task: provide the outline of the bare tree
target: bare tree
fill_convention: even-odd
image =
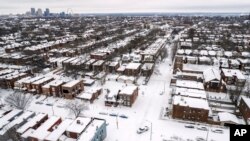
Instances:
[[[74,114],[75,118],[76,118],[80,115],[82,111],[87,110],[88,110],[88,106],[84,103],[80,103],[80,102],[75,100],[75,101],[70,102],[66,104],[65,103],[65,108],[69,110],[70,112]]]
[[[27,107],[30,103],[32,99],[32,95],[25,94],[20,92],[15,92],[11,94],[6,97],[5,100],[6,103],[15,107],[15,108],[23,110],[27,108]]]

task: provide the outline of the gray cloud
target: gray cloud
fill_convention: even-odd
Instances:
[[[27,11],[32,7],[45,9],[46,7],[50,8],[52,12],[66,11],[70,8],[75,13],[84,13],[115,12],[250,12],[250,0],[7,0],[9,1],[4,0],[0,0],[0,14],[17,13],[23,13]]]

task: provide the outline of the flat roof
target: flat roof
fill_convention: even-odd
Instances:
[[[240,70],[234,69],[222,69],[222,71],[226,77],[231,77],[235,76],[239,79],[241,79],[245,80],[245,77]]]
[[[45,85],[42,86],[42,88],[50,88],[50,86],[58,86],[64,83],[62,80],[56,80],[58,79],[54,80],[50,82]]]
[[[207,100],[202,99],[194,98],[179,96],[174,96],[173,100],[173,104],[175,105],[179,105],[181,106],[195,108],[201,109],[210,110],[210,108]]]
[[[91,121],[91,118],[82,117],[78,117],[77,119],[73,121],[73,122],[66,130],[66,131],[76,133],[81,133],[87,126]],[[79,124],[78,122],[79,120]]]
[[[203,90],[192,89],[184,88],[180,88],[176,87],[178,88],[173,89],[173,94],[183,96],[196,98],[200,98],[204,99],[208,98],[206,96],[206,92]]]
[[[13,109],[13,110],[4,116],[0,119],[0,130],[2,128],[10,122],[9,120],[10,120],[24,111],[17,109]]]
[[[137,88],[137,86],[128,86],[124,88],[120,91],[120,94],[132,95],[133,93]]]
[[[54,116],[52,116],[47,120],[39,127],[29,136],[35,138],[39,140],[43,140],[47,137],[45,136],[48,136],[51,132],[47,130],[52,127],[53,123],[54,125],[59,119],[60,121],[60,117]]]
[[[50,141],[57,141],[60,137],[61,136],[62,136],[64,132],[65,132],[67,128],[73,121],[72,119],[66,119],[64,120],[58,125],[56,129],[51,132],[46,138],[45,140]]]
[[[49,80],[53,79],[53,77],[45,77],[39,80],[34,82],[33,84],[38,85],[43,83]]]
[[[195,81],[183,80],[176,80],[176,87],[180,87],[187,88],[197,89],[204,90],[204,87],[203,83]]]
[[[22,134],[23,133],[29,129],[30,128],[31,128],[37,124],[37,122],[39,122],[44,118],[48,115],[47,114],[41,113],[38,114],[34,116],[34,117],[27,121],[29,122],[26,123],[18,129],[17,128],[17,132]]]
[[[140,67],[141,63],[129,63],[126,67],[126,69],[138,69]]]
[[[24,113],[15,119],[6,126],[1,130],[0,131],[0,135],[4,135],[7,131],[16,125],[18,125],[25,121],[26,120],[34,115],[36,113],[29,111],[25,111]]]
[[[72,87],[76,85],[83,80],[73,80],[61,86],[64,87]]]
[[[82,133],[78,139],[78,141],[91,141],[95,135],[95,132],[96,134],[98,128],[99,128],[105,123],[104,120],[96,120],[96,119],[91,122],[91,123],[83,133]]]

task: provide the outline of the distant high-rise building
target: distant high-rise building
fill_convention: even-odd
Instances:
[[[65,12],[61,12],[59,15],[61,16],[59,17],[65,17],[66,16]]]
[[[43,16],[42,8],[41,10],[40,7],[37,11],[37,16]]]
[[[50,15],[50,11],[49,8],[46,8],[45,13],[44,11],[44,16],[46,16],[46,17]]]
[[[35,9],[36,8],[31,8],[31,15],[35,15],[36,14]]]

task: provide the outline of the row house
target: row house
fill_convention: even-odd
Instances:
[[[0,118],[0,130],[5,129],[3,128],[7,127],[7,125],[13,121],[14,119],[15,121],[15,118],[21,115],[22,113],[23,115],[23,111],[18,109],[15,109],[11,111],[5,115]]]
[[[26,80],[22,82],[23,88],[23,90],[29,91],[33,91],[31,90],[35,88],[32,87],[32,83],[39,80],[44,78],[44,76],[36,76],[38,77],[34,77],[30,79]]]
[[[33,89],[32,91],[36,92],[37,94],[41,94],[42,92],[42,86],[54,80],[54,78],[52,77],[45,77],[41,79],[31,83],[31,85]]]
[[[66,83],[65,82],[60,80],[54,80],[50,82],[45,85],[42,86],[42,93],[48,96],[61,97],[62,95],[62,85]]]
[[[84,90],[83,81],[84,80],[74,80],[67,82],[68,83],[62,85],[62,93],[63,97],[67,98],[68,99],[72,99],[74,98]]]
[[[106,125],[106,121],[101,119],[92,119],[91,123],[89,125],[85,131],[81,134],[77,140],[78,141],[82,141],[84,140],[89,141],[87,140],[92,141],[102,141],[106,138],[107,134]]]
[[[35,115],[35,113],[30,111],[25,111],[20,115],[18,116],[4,127],[1,129],[0,130],[0,137],[1,139],[8,138],[8,135],[9,131],[12,131],[17,129],[23,125],[23,123],[24,125],[26,121],[34,117]],[[17,139],[18,139],[18,136],[14,137]]]
[[[21,79],[17,81],[15,81],[14,85],[14,89],[21,90],[24,88],[23,82],[28,80],[32,78],[31,76],[27,76],[27,77]]]
[[[148,77],[151,76],[152,72],[153,74],[154,64],[154,63],[144,63],[142,66],[141,70],[141,74],[144,76]]]
[[[48,119],[48,115],[43,113],[39,113],[34,116],[28,121],[16,130],[17,134],[21,137],[21,139],[25,140],[27,137],[28,136],[23,136],[24,133],[30,133],[30,131],[34,131],[36,129],[43,123]]]
[[[128,86],[124,88],[118,93],[118,99],[122,100],[122,104],[125,106],[132,107],[132,106],[137,98],[138,96],[138,91],[139,91],[137,86]]]
[[[36,141],[45,140],[46,137],[52,132],[54,128],[58,126],[62,121],[63,120],[59,117],[55,116],[52,116],[50,117],[36,129],[33,130],[29,136],[28,134],[28,140],[31,141]]]
[[[53,129],[50,133],[45,139],[45,141],[56,141],[60,140],[62,135],[66,132],[66,130],[73,122],[73,120],[71,119],[64,119],[60,124],[56,126],[57,127]]]
[[[84,64],[84,69],[88,71],[92,71],[93,69],[93,64],[98,60],[94,59],[91,59]]]
[[[94,63],[93,64],[93,71],[98,72],[103,71],[105,62],[104,60],[99,60]]]
[[[208,120],[208,119],[210,108],[207,100],[196,98],[187,97],[181,96],[174,96],[173,101],[172,117],[175,118],[180,119],[193,121],[198,122],[207,122]]]
[[[250,59],[238,59],[238,60],[240,63],[240,70],[246,71],[250,72]]]
[[[205,90],[209,91],[213,91],[220,92],[221,89],[223,88],[222,85],[220,70],[219,69],[211,68],[212,69],[208,69],[203,72],[204,80],[204,86]]]
[[[106,121],[102,119],[97,118],[79,117],[75,118],[77,119],[67,119],[67,118],[63,120],[59,117],[55,116],[50,116],[49,118],[47,114],[44,114],[40,113],[35,115],[33,114],[35,113],[27,111],[29,112],[26,112],[20,116],[16,117],[13,121],[8,124],[12,125],[16,124],[21,122],[19,121],[25,121],[21,123],[23,124],[18,124],[17,128],[16,133],[18,134],[14,134],[17,136],[16,140],[29,141],[46,141],[69,140],[73,140],[77,141],[88,140],[95,140],[102,141],[106,138],[107,134],[106,125],[107,127]],[[29,113],[33,113],[31,118],[29,115],[32,115]],[[25,118],[29,118],[26,121]],[[0,129],[0,135],[2,131]],[[1,117],[0,120],[2,120]]]
[[[222,78],[225,83],[229,85],[244,86],[246,81],[246,78],[245,77],[240,70],[232,69],[222,69],[221,74]]]
[[[82,133],[87,127],[91,122],[91,118],[83,117],[79,117],[75,119],[70,126],[67,127],[65,133],[66,131],[66,136],[73,139],[78,139]]]
[[[89,90],[83,93],[82,93],[76,97],[78,98],[76,99],[80,99],[86,101],[90,101],[88,102],[93,103],[95,99],[96,99],[100,96],[102,92],[102,88],[93,88]]]
[[[105,60],[107,57],[107,53],[103,52],[94,52],[96,53],[91,53],[90,56],[91,59],[101,60]]]
[[[125,75],[132,76],[137,76],[140,72],[141,67],[141,63],[129,63],[125,68],[124,73]]]
[[[116,72],[116,71],[120,66],[119,62],[109,62],[108,64],[107,62],[106,70],[107,72],[112,73]]]
[[[250,124],[250,98],[249,98],[245,96],[241,96],[240,102],[239,105],[239,109],[244,119],[247,123],[248,124]]]
[[[8,77],[6,79],[7,88],[12,88],[12,89],[16,86],[14,85],[16,81],[26,77],[29,75],[26,73],[19,73],[19,74]]]

